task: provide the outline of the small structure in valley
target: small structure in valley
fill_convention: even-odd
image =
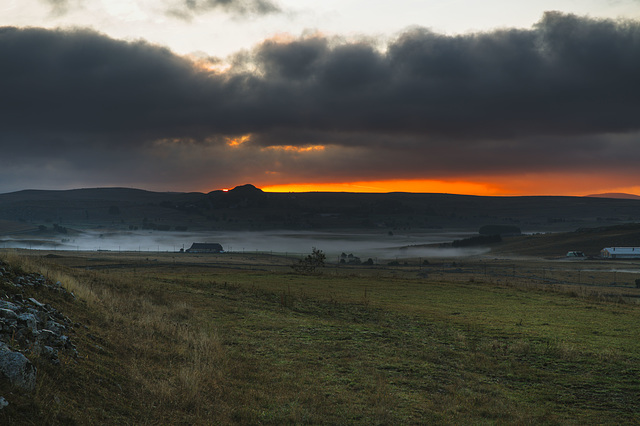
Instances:
[[[601,258],[612,259],[640,259],[640,247],[608,247],[610,248],[605,248],[600,251]]]
[[[573,258],[582,258],[586,257],[584,252],[580,251],[569,251],[568,253],[567,251],[566,257]]]
[[[220,253],[224,251],[222,245],[218,243],[193,243],[191,247],[186,250],[186,252],[191,253]]]

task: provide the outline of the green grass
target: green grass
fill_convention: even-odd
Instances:
[[[498,423],[597,424],[637,423],[640,419],[640,306],[506,282],[454,281],[415,278],[415,274],[389,270],[327,269],[319,275],[297,275],[284,265],[251,267],[250,261],[212,264],[211,258],[187,264],[163,257],[154,262],[131,255],[113,255],[91,260],[79,255],[46,260],[33,257],[31,267],[63,272],[75,286],[84,286],[88,301],[63,302],[58,310],[88,326],[73,336],[84,358],[57,369],[45,367],[36,395],[21,395],[3,415],[21,423],[60,422],[94,423],[285,424],[416,424],[433,423],[494,424]]]

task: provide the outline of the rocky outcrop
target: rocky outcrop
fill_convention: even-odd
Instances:
[[[45,289],[66,295],[73,298],[62,286],[60,282],[52,282],[40,274],[24,274],[15,271],[0,261],[0,377],[7,379],[12,386],[27,391],[33,391],[36,385],[37,369],[29,359],[37,357],[55,365],[60,363],[59,356],[62,351],[73,357],[78,357],[76,348],[69,337],[73,325],[70,319],[48,304],[28,296],[35,294],[31,289]]]

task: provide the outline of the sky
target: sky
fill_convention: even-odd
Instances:
[[[161,191],[205,192],[250,183],[269,191],[436,192],[482,195],[583,195],[608,192],[640,193],[640,0],[532,0],[525,2],[497,0],[412,0],[380,1],[348,0],[81,0],[0,0],[0,193],[29,189],[62,189],[119,186]]]

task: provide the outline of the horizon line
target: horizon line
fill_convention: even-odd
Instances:
[[[181,194],[196,193],[207,194],[215,192],[229,192],[237,188],[249,185],[265,193],[293,194],[298,193],[302,194],[307,193],[339,193],[362,194],[392,194],[396,193],[415,194],[449,195],[460,196],[491,197],[586,197],[598,198],[640,199],[640,195],[629,192],[611,192],[593,193],[581,195],[571,194],[484,194],[457,192],[420,191],[402,190],[386,190],[382,188],[369,188],[372,189],[379,189],[379,191],[361,191],[345,189],[337,190],[321,189],[323,188],[314,189],[306,188],[309,184],[290,186],[305,187],[304,189],[291,190],[283,190],[278,188],[286,185],[266,185],[262,188],[252,184],[242,184],[231,187],[227,187],[215,189],[209,191],[187,190],[166,190],[146,189],[138,187],[116,186],[77,187],[65,188],[29,188],[0,192],[0,195],[31,191],[54,192],[60,192],[84,190],[108,190],[110,189],[133,190],[160,193],[168,193]]]

